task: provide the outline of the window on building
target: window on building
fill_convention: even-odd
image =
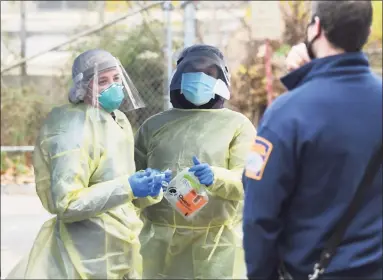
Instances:
[[[89,8],[90,2],[91,1],[35,1],[36,3],[37,9],[42,10],[57,10],[72,9],[76,9],[85,10]]]

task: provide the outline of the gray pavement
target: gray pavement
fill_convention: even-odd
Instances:
[[[39,230],[43,223],[51,217],[49,213],[43,208],[37,195],[30,191],[22,192],[19,191],[15,193],[9,192],[5,192],[2,187],[1,198],[1,278],[4,279],[7,275],[23,256],[25,256],[29,251]]]

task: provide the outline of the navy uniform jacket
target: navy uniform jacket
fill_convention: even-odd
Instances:
[[[374,152],[382,142],[382,80],[372,73],[365,55],[359,52],[338,55],[314,60],[281,79],[290,92],[278,97],[266,112],[258,129],[258,135],[253,144],[244,175],[245,200],[243,224],[245,256],[249,278],[275,279],[276,266],[283,260],[288,271],[296,278],[307,279],[307,275],[312,273],[313,266],[319,259],[320,253],[333,228],[351,201],[368,163]],[[354,276],[360,272],[363,277],[382,267],[382,168],[379,173],[365,198],[365,203],[348,229],[344,239],[327,270],[328,275]]]

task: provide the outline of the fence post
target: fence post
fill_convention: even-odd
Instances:
[[[266,51],[265,52],[265,58],[264,56],[265,61],[266,79],[267,103],[268,106],[272,103],[273,99],[273,83],[272,64],[272,51],[270,41],[269,39],[266,39],[265,44]]]
[[[196,14],[194,1],[184,1],[183,5],[184,7],[184,46],[185,48],[190,46],[194,44],[195,40],[196,26],[195,27]]]
[[[168,110],[171,106],[170,101],[170,93],[169,88],[171,80],[172,72],[172,31],[171,12],[173,8],[171,1],[163,1],[164,20],[165,30],[166,42],[164,50],[165,55],[166,59],[165,68],[166,78],[164,82],[164,92],[163,96],[164,106],[164,110]]]
[[[99,24],[101,25],[105,23],[105,1],[103,0],[96,2],[96,6],[98,13]],[[103,39],[103,30],[100,30],[98,36],[99,34],[99,38],[100,46],[101,46]]]
[[[20,47],[20,53],[21,59],[25,59],[26,55],[26,42],[27,38],[26,27],[26,6],[28,3],[24,1],[20,1]],[[26,62],[24,62],[21,66],[21,77],[22,77],[21,81],[23,82],[25,77],[27,73],[26,66]]]

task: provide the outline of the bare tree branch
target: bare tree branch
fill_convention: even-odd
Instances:
[[[143,19],[143,26],[147,32],[151,35],[151,39],[156,42],[156,46],[160,49],[162,48],[162,44],[158,41],[157,37],[153,32],[151,29],[149,24],[147,18],[151,17],[150,16],[149,10],[144,10],[143,13],[142,17]],[[135,1],[135,5],[136,4],[142,9],[145,5],[145,1]],[[131,1],[130,1],[125,1],[128,2],[130,5]]]

